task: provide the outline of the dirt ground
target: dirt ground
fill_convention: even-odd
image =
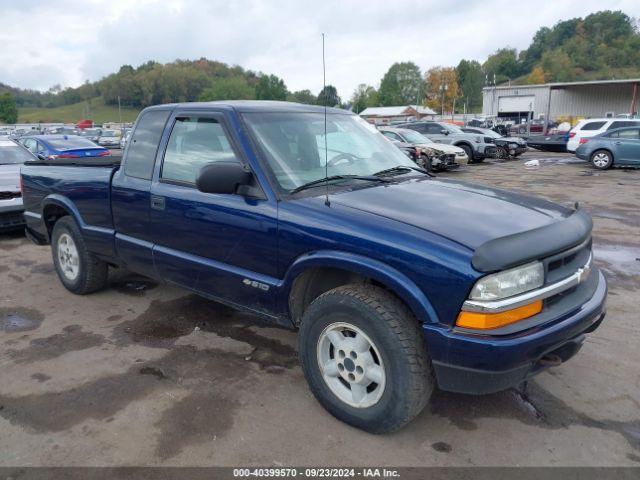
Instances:
[[[600,173],[566,155],[531,152],[516,161],[490,162],[441,175],[536,194],[561,203],[581,202],[593,215],[595,256],[610,282],[607,317],[576,357],[529,382],[527,389],[477,397],[436,392],[429,406],[413,423],[395,434],[372,436],[340,423],[323,410],[308,391],[296,358],[295,333],[261,324],[257,319],[182,291],[121,272],[113,273],[109,290],[81,298],[66,292],[55,276],[48,247],[36,247],[19,234],[0,235],[0,466],[236,465],[372,465],[379,466],[566,465],[640,465],[640,332],[638,316],[640,277],[640,171],[616,169]],[[524,161],[534,158],[541,160],[538,168],[525,169]]]

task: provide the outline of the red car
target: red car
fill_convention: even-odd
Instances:
[[[534,120],[530,122],[530,127],[529,134],[539,134],[537,135],[543,134],[544,128],[544,120]],[[527,135],[528,131],[527,126],[528,128],[527,122],[519,124],[515,124],[510,127],[510,131],[511,135]]]

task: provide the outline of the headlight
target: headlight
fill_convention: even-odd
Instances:
[[[509,145],[511,146],[509,147],[513,149],[518,148],[519,145],[516,143],[510,143]]]
[[[507,298],[542,286],[544,279],[544,271],[542,263],[537,261],[525,265],[486,276],[482,278],[474,285],[469,298],[472,300],[493,300]]]

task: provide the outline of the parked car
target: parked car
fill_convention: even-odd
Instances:
[[[465,151],[458,147],[446,144],[437,144],[431,140],[414,130],[402,128],[384,127],[380,127],[379,130],[383,135],[392,140],[399,142],[405,147],[414,149],[414,159],[419,166],[428,170],[448,170],[457,168],[462,164],[468,163],[468,158]]]
[[[87,294],[106,287],[109,264],[162,280],[258,315],[271,322],[297,330],[299,359],[312,393],[328,411],[341,420],[373,433],[389,432],[409,422],[423,409],[437,385],[443,390],[478,394],[504,390],[572,357],[580,349],[586,334],[598,328],[605,314],[606,280],[592,261],[591,242],[592,221],[587,212],[515,193],[431,176],[418,167],[360,117],[344,110],[283,102],[242,101],[160,105],[142,110],[121,163],[99,165],[84,159],[61,162],[28,162],[21,168],[28,236],[37,243],[51,244],[54,267],[62,284],[74,294]]]
[[[19,138],[20,143],[32,153],[42,160],[66,159],[70,158],[91,157],[103,157],[111,154],[110,150],[97,145],[89,140],[79,136],[69,135],[36,135]]]
[[[584,137],[580,139],[581,144],[576,150],[575,154],[578,158],[590,161],[595,168],[603,170],[610,168],[614,165],[625,166],[640,165],[640,123],[638,127],[622,128],[607,131],[594,137]]]
[[[100,135],[97,142],[100,146],[111,147],[120,147],[120,138],[115,130],[103,130]]]
[[[57,133],[61,135],[71,135],[75,136],[79,135],[80,131],[80,129],[73,127],[61,127]]]
[[[527,150],[527,144],[522,138],[516,137],[505,137],[490,129],[479,128],[475,127],[462,127],[461,130],[466,133],[476,134],[484,136],[484,142],[487,144],[493,144],[494,147],[489,146],[485,148],[485,155],[496,158],[507,158],[511,156],[515,158],[523,153]]]
[[[25,161],[34,159],[33,155],[17,143],[12,140],[6,139],[0,139],[0,232],[20,228],[24,225],[23,214],[24,209],[20,185],[20,167]]]
[[[121,135],[119,143],[120,149],[124,150],[125,147],[131,135],[131,129],[127,129],[124,133],[125,134]]]
[[[465,133],[458,126],[442,122],[428,121],[419,121],[415,122],[405,123],[398,126],[400,128],[406,128],[414,130],[422,134],[436,143],[448,144],[456,146],[464,150],[468,158],[470,163],[483,160],[486,156],[484,149],[492,144],[485,144],[483,136]]]
[[[556,152],[566,152],[567,150],[568,132],[563,134],[549,135],[540,135],[528,137],[526,141],[527,146],[541,151]]]
[[[86,138],[95,143],[97,143],[102,133],[102,129],[98,128],[88,128],[80,130],[79,135],[80,136],[84,138]]]
[[[579,121],[573,129],[569,133],[569,138],[567,144],[567,151],[574,153],[581,144],[581,139],[594,137],[610,130],[627,127],[640,126],[640,119],[623,119],[623,120],[612,118],[600,118],[598,119],[587,119]]]
[[[395,140],[387,138],[389,141],[408,157],[418,165],[419,159],[419,154],[417,153],[415,148],[405,143]]]
[[[519,123],[511,125],[509,131],[510,135],[519,135],[523,136],[527,135],[529,136],[535,134],[539,135],[544,133],[544,120],[531,120],[528,122]]]

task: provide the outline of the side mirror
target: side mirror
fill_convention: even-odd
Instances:
[[[39,152],[36,153],[37,158],[43,161],[45,161],[47,160],[47,156],[45,152],[41,151]]]
[[[443,129],[442,128],[441,133],[445,135],[449,135],[449,131],[447,129]]]
[[[206,193],[227,194],[235,194],[240,186],[252,184],[252,174],[240,163],[236,161],[220,161],[207,164],[200,168],[196,181],[196,185],[199,191]]]

